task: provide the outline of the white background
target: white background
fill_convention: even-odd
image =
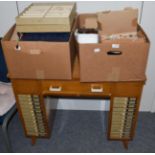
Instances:
[[[88,2],[77,2],[77,12],[80,13],[85,13],[101,11],[108,10],[115,10],[122,9],[125,7],[134,7],[139,9],[139,23],[143,28],[147,34],[150,40],[151,44],[150,52],[149,57],[146,74],[147,76],[147,81],[144,87],[144,91],[143,91],[140,109],[142,111],[148,111],[155,112],[155,73],[154,69],[155,63],[155,59],[154,61],[155,55],[155,23],[154,17],[155,11],[155,2],[145,2],[137,1],[111,2],[90,2],[86,1]],[[3,36],[7,31],[12,24],[15,23],[15,18],[18,14],[18,10],[20,14],[20,12],[32,2],[21,1],[15,2],[7,2],[3,1],[5,2],[0,2],[0,37],[4,37]],[[65,99],[61,99],[57,102],[59,103],[57,108],[60,109],[66,109],[87,110],[105,110],[108,105],[108,102],[103,101],[99,100],[81,100]],[[57,99],[53,100],[53,104],[55,105]]]

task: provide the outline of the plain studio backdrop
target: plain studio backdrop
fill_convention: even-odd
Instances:
[[[131,7],[138,8],[139,10],[139,20],[138,18],[139,23],[147,34],[150,40],[151,44],[148,61],[146,73],[147,79],[147,81],[144,87],[141,102],[140,111],[146,111],[155,112],[155,74],[154,69],[155,63],[154,59],[155,55],[154,53],[155,49],[155,22],[152,17],[155,13],[155,2],[149,2],[133,1],[127,2],[129,1],[115,2],[88,2],[90,1],[84,2],[85,1],[81,2],[77,2],[77,12],[80,13],[90,13],[99,11],[112,10],[117,10],[122,9],[126,7]],[[33,2],[27,1],[17,1],[7,2],[3,1],[5,2],[0,2],[0,37],[3,37],[4,35],[8,30],[15,22],[15,18],[20,12],[24,10],[25,6],[26,7]],[[60,100],[55,99],[51,100],[49,97],[46,102],[53,102],[53,106],[56,107],[56,103],[58,102],[57,108],[60,109],[85,110],[108,110],[109,101],[108,103],[108,101],[79,99],[58,99]]]

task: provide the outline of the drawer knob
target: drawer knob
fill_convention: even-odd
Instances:
[[[49,91],[53,91],[54,93],[54,91],[59,92],[62,90],[62,87],[60,86],[57,87],[51,86],[49,87]]]
[[[91,92],[99,93],[103,92],[103,88],[102,87],[100,88],[91,87]]]

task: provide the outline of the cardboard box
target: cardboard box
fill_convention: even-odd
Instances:
[[[147,61],[150,43],[146,35],[143,31],[141,27],[139,27],[140,35],[146,39],[142,39],[140,38],[134,41],[129,39],[111,40],[101,40],[103,41],[97,44],[78,44],[79,55],[80,65],[80,78],[81,82],[90,82],[111,81],[136,81],[145,80],[145,72]],[[90,19],[91,14],[83,14],[78,17],[78,26],[80,27],[84,25],[84,23],[85,19],[89,17]],[[96,15],[92,14],[93,18]]]
[[[67,32],[71,31],[72,26],[76,15],[76,5],[75,3],[71,3],[67,2],[69,3],[33,3],[23,11],[20,15],[16,17],[16,21],[17,31],[20,32]]]
[[[117,34],[124,33],[132,33],[137,32],[137,23],[138,13],[138,9],[126,8],[124,10],[120,11],[111,11],[101,12],[97,14],[97,17],[102,34],[107,35]]]
[[[17,37],[15,31],[15,26],[13,26],[4,37],[2,40],[2,45],[4,52],[5,57],[9,72],[9,74],[10,78],[21,79],[61,79],[68,80],[72,78],[72,67],[75,55],[74,42],[73,32],[71,32],[70,38],[68,42],[58,42],[36,41],[17,41]],[[16,48],[17,44],[19,45],[18,50]]]

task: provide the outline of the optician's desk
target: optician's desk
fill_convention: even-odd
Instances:
[[[17,102],[17,106],[20,116],[21,121],[25,132],[26,136],[32,138],[32,144],[34,144],[37,138],[46,138],[50,137],[51,129],[50,124],[52,120],[49,117],[51,111],[47,108],[44,102],[44,97],[47,96],[61,97],[90,98],[101,98],[99,99],[110,98],[110,110],[108,116],[108,122],[107,127],[108,125],[107,137],[109,140],[113,140],[122,141],[125,148],[128,148],[128,142],[133,139],[135,132],[138,114],[142,89],[145,81],[132,82],[108,82],[86,83],[81,83],[79,79],[79,67],[78,60],[76,60],[74,65],[73,74],[73,80],[51,80],[11,79],[12,81],[13,87]]]

